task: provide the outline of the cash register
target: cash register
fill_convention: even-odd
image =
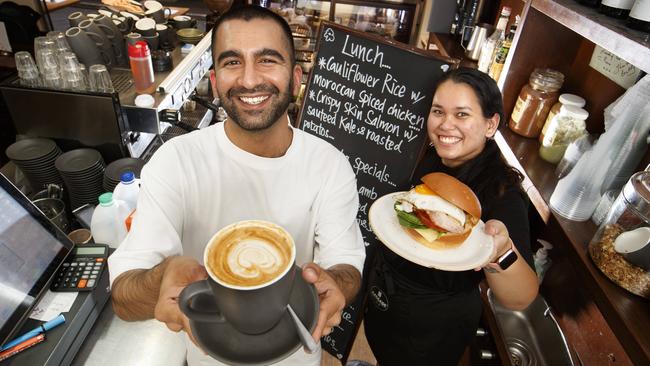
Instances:
[[[28,318],[32,309],[49,288],[56,273],[74,249],[74,244],[53,224],[4,176],[0,174],[0,345],[4,344],[26,332],[40,326],[42,322]],[[64,313],[65,323],[46,332],[46,340],[39,344],[2,362],[2,365],[69,365],[83,342],[109,297],[108,271],[104,271],[94,291],[80,292],[69,312]]]

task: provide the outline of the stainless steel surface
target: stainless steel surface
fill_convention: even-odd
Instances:
[[[317,352],[320,346],[316,343],[309,331],[305,326],[297,315],[292,308],[288,303],[286,308],[290,315],[292,319],[299,337],[304,347],[306,352],[310,354]]]
[[[510,353],[511,361],[514,365],[545,366],[561,366],[565,365],[574,366],[566,340],[546,301],[539,295],[527,309],[520,311],[508,310],[498,303],[492,292],[488,290],[488,297],[491,309],[496,318],[498,327],[503,337],[503,341]]]
[[[8,106],[18,133],[28,136],[35,136],[55,138],[64,151],[80,147],[92,147],[100,151],[107,162],[126,156],[139,157],[143,154],[156,135],[164,133],[171,125],[159,121],[158,112],[163,109],[172,108],[179,109],[212,65],[210,32],[188,55],[183,55],[178,47],[172,53],[172,61],[175,68],[170,72],[154,73],[155,83],[160,86],[154,95],[155,103],[153,108],[142,108],[134,106],[136,96],[130,69],[114,68],[110,73],[116,90],[116,94],[77,93],[65,91],[25,88],[14,82],[3,85],[2,93]]]
[[[180,109],[183,104],[194,90],[202,78],[212,65],[211,42],[211,30],[204,37],[194,48],[174,69],[164,81],[160,83],[157,94],[162,95],[162,100],[157,101],[156,108],[159,112],[164,109]]]
[[[497,358],[493,351],[487,350],[480,350],[480,358],[483,359],[488,360]]]
[[[120,319],[114,314],[111,304],[109,302],[104,308],[92,329],[72,363],[73,366],[111,366],[115,365],[124,366],[181,366],[185,365],[186,354],[185,345],[183,340],[184,334],[171,332],[163,323],[153,320],[134,322],[126,322]]]

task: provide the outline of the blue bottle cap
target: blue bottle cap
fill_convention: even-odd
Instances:
[[[135,176],[133,172],[129,171],[128,171],[121,174],[121,182],[128,184],[133,182],[135,180]]]

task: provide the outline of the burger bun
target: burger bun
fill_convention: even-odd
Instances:
[[[430,173],[422,177],[422,182],[436,194],[442,198],[455,205],[475,218],[481,218],[481,205],[478,199],[472,190],[466,185],[457,179],[444,173],[434,172],[436,173]]]

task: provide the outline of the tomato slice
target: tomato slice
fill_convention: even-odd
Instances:
[[[431,220],[429,216],[425,211],[416,209],[414,211],[415,214],[422,223],[426,226],[442,233],[444,233],[448,231],[444,229],[439,227]]]

